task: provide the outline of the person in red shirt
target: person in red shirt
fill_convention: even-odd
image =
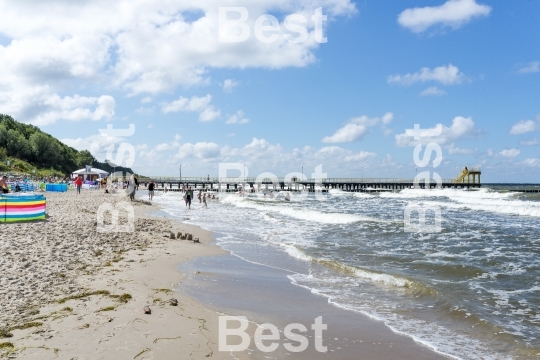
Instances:
[[[78,195],[79,193],[80,195],[80,191],[82,186],[82,179],[81,177],[77,177],[77,178],[74,183],[76,187]]]

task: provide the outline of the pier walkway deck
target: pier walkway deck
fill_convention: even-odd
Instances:
[[[236,178],[194,177],[185,178],[161,177],[154,177],[150,178],[142,178],[138,180],[143,183],[153,180],[157,185],[158,190],[166,188],[170,191],[180,191],[183,186],[191,186],[195,189],[204,189],[214,191],[218,191],[235,192],[245,188],[246,189],[281,191],[310,191],[308,192],[321,191],[326,192],[332,189],[338,189],[348,192],[373,192],[398,190],[410,188],[415,188],[414,179],[383,178],[337,178],[315,179],[290,179],[276,178],[272,179],[268,178],[263,179],[251,178],[240,179]],[[480,182],[469,182],[467,181],[456,183],[454,179],[443,179],[439,187],[444,188],[481,188]],[[424,180],[417,184],[417,188],[437,188],[438,184],[433,178],[426,185]]]

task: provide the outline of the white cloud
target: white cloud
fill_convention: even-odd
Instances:
[[[386,125],[390,124],[393,120],[394,116],[393,117],[393,113],[389,112],[389,113],[384,114],[382,118],[382,122],[385,126]]]
[[[433,87],[429,87],[422,91],[420,94],[422,97],[429,96],[441,96],[447,93],[443,90],[442,90],[435,86],[431,86]]]
[[[440,145],[450,144],[463,138],[474,135],[474,123],[471,117],[467,118],[458,116],[452,120],[452,125],[449,127],[442,125],[440,126],[441,132],[439,136],[421,136],[421,139],[417,140],[414,139],[415,131],[411,129],[406,130],[404,133],[395,135],[396,141],[396,146],[400,147],[411,146],[415,146],[420,143],[424,145],[431,142],[434,142]],[[437,132],[438,126],[421,131],[425,135],[433,134]]]
[[[490,6],[476,3],[476,0],[449,0],[439,6],[418,7],[404,10],[398,17],[398,23],[402,26],[416,33],[425,31],[435,25],[441,25],[450,27],[456,29],[469,22],[476,17],[488,16],[492,9]]]
[[[49,86],[41,86],[30,88],[26,88],[23,86],[17,86],[15,90],[4,87],[9,86],[1,76],[2,70],[0,61],[0,113],[4,113],[9,114],[15,117],[20,116],[27,122],[42,126],[52,124],[61,119],[71,121],[94,120],[111,119],[115,114],[115,100],[112,96],[104,95],[97,97],[89,97],[77,95],[62,97],[52,91]]]
[[[220,154],[220,147],[216,144],[212,142],[198,142],[194,144],[188,143],[184,144],[179,147],[178,152],[175,156],[175,158],[180,159],[188,158],[207,159],[217,158]]]
[[[227,137],[234,137],[235,135],[235,133],[230,133],[225,136]]]
[[[531,132],[538,130],[540,126],[537,122],[530,120],[522,120],[512,126],[509,133],[513,135],[518,135]]]
[[[524,140],[520,142],[521,145],[528,146],[540,145],[540,139],[536,138],[534,139],[528,140]]]
[[[39,105],[58,97],[74,98],[76,93],[84,97],[83,91],[104,87],[123,90],[126,95],[170,93],[179,86],[185,87],[208,84],[210,69],[236,69],[255,68],[276,69],[307,66],[316,60],[314,52],[320,45],[315,39],[313,22],[306,23],[310,35],[307,41],[297,44],[288,43],[282,36],[272,44],[262,44],[253,36],[243,43],[233,44],[219,42],[218,19],[219,5],[216,1],[121,0],[117,1],[95,0],[79,2],[57,1],[52,7],[50,3],[35,1],[0,2],[0,33],[11,41],[0,48],[0,112],[10,114],[23,121],[32,122],[38,117],[49,123],[62,118],[80,118],[88,115],[89,107],[73,108],[61,111],[49,105],[42,109]],[[252,29],[256,18],[265,13],[299,13],[309,18],[316,8],[323,7],[330,23],[338,17],[356,13],[355,5],[349,0],[320,0],[295,2],[263,0],[253,4],[234,0],[227,3],[228,6],[247,6],[250,15],[247,23]],[[206,120],[217,115],[207,112],[201,120]]]
[[[361,151],[360,152],[351,154],[345,156],[344,159],[347,162],[360,162],[371,158],[376,157],[377,154],[373,152],[369,152]]]
[[[461,83],[467,79],[464,74],[460,72],[459,68],[449,63],[447,66],[440,66],[433,69],[430,69],[426,67],[415,73],[408,73],[404,75],[392,75],[387,78],[388,83],[396,83],[407,86],[418,82],[423,83],[430,81],[434,81],[439,82],[445,85],[452,85]]]
[[[519,163],[521,164],[530,167],[540,167],[540,158],[529,158]]]
[[[327,136],[322,139],[322,142],[327,143],[342,143],[351,142],[359,140],[366,134],[368,130],[367,126],[362,125],[354,123],[349,123],[344,126],[336,131],[334,135],[330,136]]]
[[[164,143],[157,145],[155,148],[156,151],[159,152],[166,151],[172,149],[172,147],[171,145],[166,143]]]
[[[524,66],[523,66],[518,69],[518,72],[522,74],[529,73],[535,73],[540,72],[540,62],[538,61],[533,61],[535,62],[531,62]]]
[[[336,146],[326,146],[328,147],[323,147],[318,150],[314,151],[315,149],[307,148],[308,151],[303,155],[311,161],[315,161],[328,162],[332,161],[338,163],[342,163],[359,162],[367,160],[376,157],[377,153],[362,151],[356,152]]]
[[[104,161],[106,157],[107,152],[107,148],[111,145],[116,145],[121,143],[125,140],[123,138],[114,136],[106,136],[98,134],[99,135],[92,135],[85,138],[69,139],[61,139],[61,141],[67,145],[72,147],[79,151],[84,150],[88,150],[95,157],[99,160]]]
[[[468,149],[456,147],[454,143],[451,143],[448,148],[448,153],[451,155],[457,154],[464,155],[471,154],[475,152],[473,149]]]
[[[147,107],[141,106],[135,110],[136,113],[147,116],[153,115],[155,111],[155,107]]]
[[[169,103],[164,103],[162,106],[162,111],[165,113],[184,111],[191,112],[200,112],[207,108],[210,104],[212,97],[211,95],[206,95],[208,96],[202,97],[193,96],[191,99],[180,96],[179,99]]]
[[[239,84],[236,80],[232,79],[226,79],[223,83],[223,91],[228,93],[232,92],[233,89],[239,85]]]
[[[512,149],[505,149],[498,153],[499,158],[500,157],[507,158],[514,158],[516,157],[520,154],[520,150],[515,148],[510,148]]]
[[[374,126],[381,122],[384,125],[390,124],[393,120],[393,113],[389,113],[383,114],[382,118],[370,118],[364,115],[350,120],[346,125],[339,129],[331,136],[327,136],[322,139],[322,142],[327,143],[341,143],[352,142],[360,140],[366,135],[370,127]]]
[[[199,120],[203,122],[211,121],[217,119],[221,114],[220,110],[216,110],[213,105],[211,105],[212,95],[207,95],[203,97],[194,96],[190,98],[187,98],[180,96],[179,99],[169,103],[162,103],[162,110],[164,113],[179,112],[199,112]]]
[[[202,122],[207,122],[212,121],[220,117],[221,115],[221,111],[215,109],[211,106],[202,111],[199,115],[199,120]]]
[[[152,102],[153,100],[153,98],[151,97],[145,97],[141,99],[141,103],[143,104]]]
[[[238,112],[230,117],[229,118],[226,122],[226,124],[245,124],[249,122],[250,120],[244,117],[244,112],[241,110],[238,111]]]

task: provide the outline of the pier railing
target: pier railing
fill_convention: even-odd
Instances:
[[[399,184],[415,182],[413,178],[337,178],[315,179],[303,179],[305,180],[279,177],[273,178],[258,178],[252,177],[240,178],[236,177],[232,178],[208,177],[182,177],[181,179],[178,177],[161,177],[146,177],[138,179],[143,182],[151,180],[160,183],[176,183],[180,182],[185,183],[266,183],[280,183],[284,182],[288,183],[311,184],[339,183],[344,184],[355,184],[362,183],[367,184],[392,183]],[[442,183],[452,183],[455,179],[442,179]],[[430,183],[436,183],[436,179],[430,179]],[[424,182],[424,178],[420,182]]]

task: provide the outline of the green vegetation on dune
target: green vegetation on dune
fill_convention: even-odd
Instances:
[[[63,143],[52,136],[41,131],[38,127],[18,122],[8,115],[0,114],[0,171],[9,171],[30,173],[35,169],[38,176],[55,175],[66,175],[89,164],[106,171],[112,172],[114,168],[105,163],[98,162],[88,150],[79,151]],[[116,171],[134,173],[130,168],[116,167]],[[11,162],[7,166],[7,160]]]

